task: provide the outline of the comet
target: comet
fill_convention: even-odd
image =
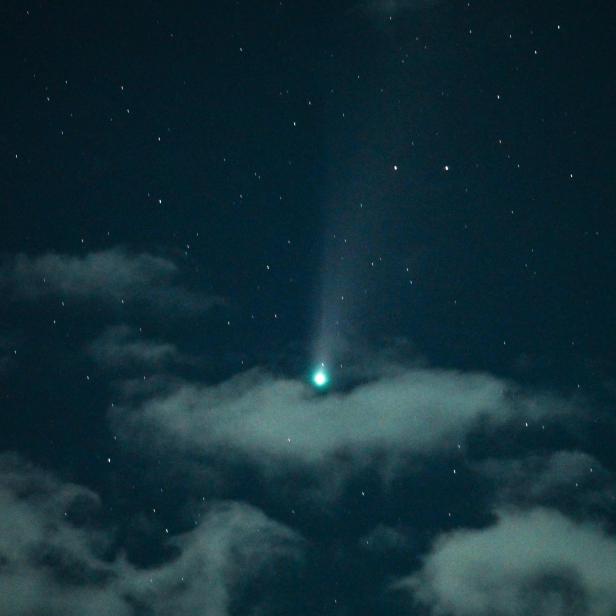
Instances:
[[[320,367],[316,370],[314,372],[312,376],[312,381],[313,385],[322,390],[329,382],[329,377],[325,368],[323,362]]]

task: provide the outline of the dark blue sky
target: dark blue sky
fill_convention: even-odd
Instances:
[[[42,614],[186,615],[385,614],[464,616],[540,614],[606,616],[616,609],[614,406],[616,348],[616,255],[614,101],[614,12],[609,3],[376,0],[338,3],[160,2],[11,3],[0,10],[4,93],[1,98],[0,353],[0,616]],[[323,361],[332,380],[326,392],[312,390],[310,372]],[[520,548],[543,541],[536,552]]]

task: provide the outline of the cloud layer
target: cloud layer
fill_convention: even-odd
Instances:
[[[36,257],[20,254],[0,266],[0,286],[21,302],[50,297],[93,303],[105,321],[77,347],[80,361],[87,356],[104,368],[113,368],[113,405],[99,404],[100,419],[111,423],[117,456],[157,470],[138,479],[146,503],[170,478],[183,495],[172,506],[177,521],[198,495],[213,502],[198,513],[193,529],[168,533],[150,510],[136,512],[130,520],[115,519],[119,529],[101,521],[102,501],[94,491],[62,481],[12,455],[0,456],[0,616],[140,614],[228,616],[238,604],[264,614],[272,573],[301,561],[304,545],[299,533],[267,516],[288,519],[314,541],[322,559],[353,568],[352,558],[396,562],[396,568],[371,581],[377,596],[393,577],[408,573],[397,585],[433,616],[612,616],[616,605],[616,540],[590,519],[607,518],[615,498],[609,469],[582,451],[536,451],[530,438],[503,458],[496,439],[506,434],[546,434],[540,429],[557,421],[562,428],[580,420],[573,403],[559,396],[526,388],[488,373],[455,371],[405,363],[400,354],[353,349],[327,393],[316,391],[308,383],[254,368],[211,385],[198,372],[207,355],[185,357],[166,327],[144,339],[136,327],[121,325],[109,305],[133,303],[165,315],[205,308],[213,301],[187,288],[176,264],[164,258],[115,249],[79,256],[48,254]],[[160,547],[165,557],[137,566],[129,533],[142,523],[148,541]],[[439,533],[453,524],[472,526],[478,518],[483,522],[495,506],[498,512],[494,525]],[[258,601],[242,599],[256,579],[262,591]],[[468,508],[461,500],[469,488],[480,486]],[[453,480],[449,464],[453,459],[464,471]],[[491,444],[469,451],[472,437]],[[418,551],[431,545],[417,571]],[[216,500],[231,496],[259,504]],[[334,530],[317,528],[326,516]],[[110,372],[102,369],[100,394]]]

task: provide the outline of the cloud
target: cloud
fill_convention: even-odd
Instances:
[[[49,253],[35,257],[21,253],[5,261],[0,269],[0,287],[9,288],[16,299],[35,300],[49,295],[80,300],[96,300],[111,303],[120,303],[130,301],[142,303],[162,311],[170,309],[197,310],[210,306],[214,300],[188,290],[179,284],[179,269],[172,261],[146,253],[132,254],[119,247],[78,256]]]
[[[0,615],[82,614],[86,615],[105,614],[122,616],[130,613],[127,604],[115,588],[119,578],[119,568],[105,562],[102,556],[109,537],[97,531],[88,532],[78,525],[72,523],[72,515],[81,520],[100,505],[98,497],[88,489],[69,484],[61,484],[50,475],[25,463],[18,457],[5,454],[0,458]]]
[[[575,522],[554,510],[537,508],[529,511],[500,511],[495,525],[484,529],[458,530],[444,535],[437,539],[419,571],[397,583],[395,588],[409,590],[417,601],[430,609],[430,613],[439,616],[612,616],[616,611],[616,540],[596,524]]]
[[[15,616],[90,616],[126,616],[136,614],[135,606],[154,616],[191,616],[197,613],[209,616],[225,616],[228,612],[231,594],[240,595],[243,586],[256,575],[265,575],[279,563],[296,562],[300,555],[301,541],[294,532],[270,519],[257,509],[240,503],[219,503],[208,509],[199,525],[194,530],[166,538],[167,546],[176,549],[173,558],[155,567],[137,569],[123,554],[112,551],[113,531],[95,523],[101,503],[97,495],[84,487],[62,483],[51,475],[27,464],[18,456],[5,454],[0,457],[0,614]]]
[[[161,569],[141,576],[136,589],[139,595],[154,598],[157,614],[191,615],[200,614],[217,616],[227,613],[230,602],[232,588],[237,592],[250,578],[284,561],[297,561],[300,556],[299,547],[301,542],[293,531],[273,521],[260,511],[250,506],[236,503],[224,503],[212,509],[198,530],[172,539],[169,543],[180,550],[181,556]]]
[[[564,401],[546,395],[518,393],[512,384],[486,374],[412,368],[388,374],[348,391],[320,395],[303,382],[279,378],[257,371],[243,373],[215,386],[182,382],[128,400],[120,407],[113,408],[110,416],[114,429],[123,432],[136,447],[171,447],[225,459],[246,459],[266,470],[278,473],[293,467],[328,468],[330,477],[344,472],[344,459],[359,468],[378,457],[385,467],[396,464],[407,456],[452,451],[468,432],[480,426],[501,427],[512,421],[535,420],[571,411]]]
[[[141,338],[134,329],[126,325],[120,325],[107,328],[88,348],[89,353],[97,362],[111,367],[131,365],[161,368],[170,364],[185,361],[174,344]]]
[[[591,511],[608,513],[616,500],[616,493],[611,475],[592,455],[579,451],[568,451],[564,450],[545,455],[530,455],[521,459],[490,459],[477,464],[477,470],[490,479],[498,489],[499,502],[522,505],[539,504],[555,506],[578,513]]]

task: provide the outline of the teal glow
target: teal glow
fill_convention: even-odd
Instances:
[[[323,388],[328,384],[329,380],[328,374],[323,366],[322,366],[313,373],[312,377],[312,381],[315,386],[319,388]]]

